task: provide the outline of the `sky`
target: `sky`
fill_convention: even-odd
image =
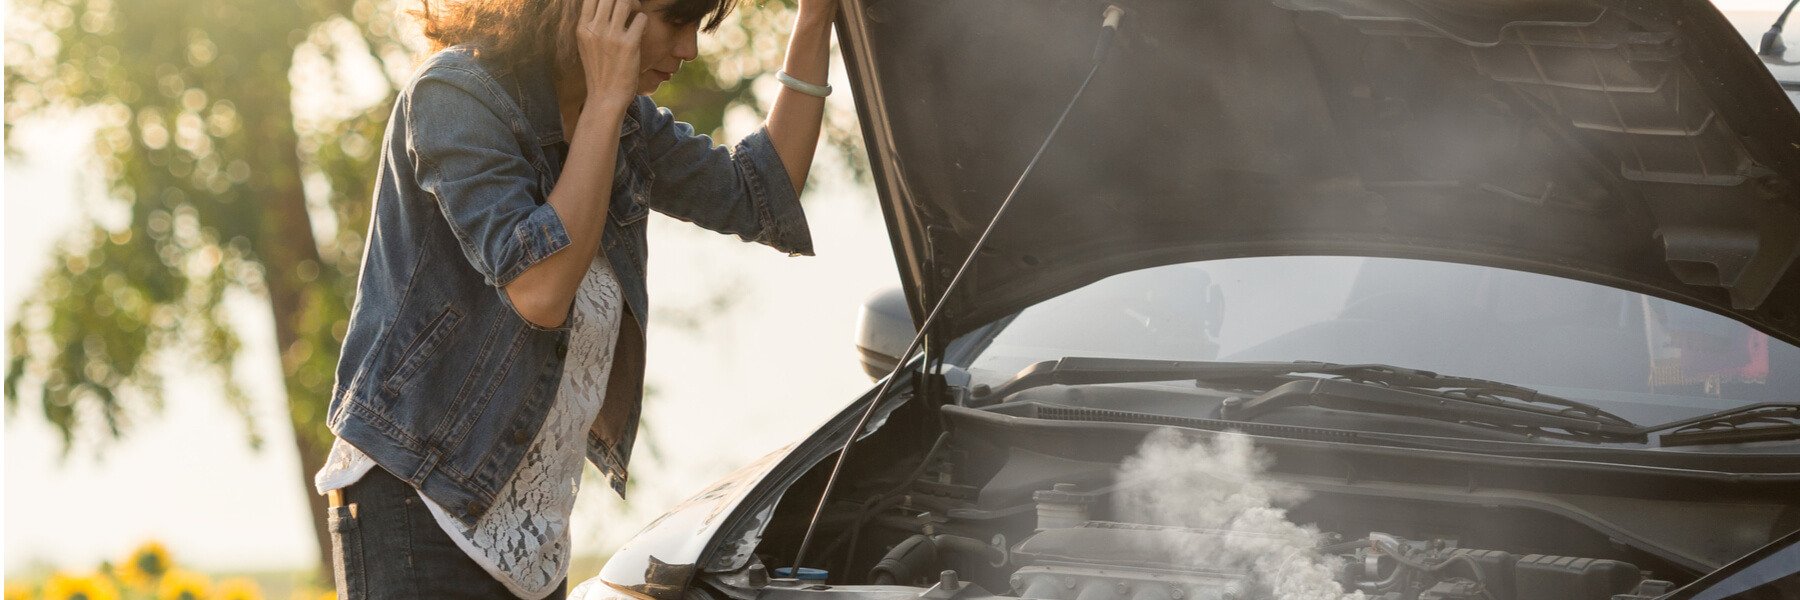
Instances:
[[[659,393],[644,411],[658,453],[633,459],[637,486],[631,503],[622,503],[596,486],[581,494],[575,518],[576,553],[597,553],[616,546],[667,507],[732,469],[797,439],[869,386],[852,349],[855,315],[864,296],[897,283],[895,265],[872,189],[853,185],[840,166],[823,165],[806,200],[818,257],[794,258],[663,218],[651,222],[650,296],[657,302],[689,305],[721,285],[739,294],[730,311],[705,317],[696,333],[652,327],[648,377]],[[4,565],[9,575],[48,567],[84,569],[120,555],[143,539],[161,539],[186,563],[209,571],[307,568],[315,558],[296,457],[287,432],[266,307],[247,297],[240,302],[246,355],[244,377],[255,400],[254,418],[267,444],[260,453],[247,450],[244,429],[209,379],[176,375],[167,380],[167,407],[158,415],[143,415],[133,435],[96,453],[82,448],[62,458],[55,432],[28,402],[4,419],[4,441]],[[4,165],[4,322],[40,277],[53,244],[96,205],[82,200],[87,138],[60,125],[21,125],[15,132],[31,153]],[[1720,3],[1748,33],[1760,36],[1781,1],[1730,0]],[[729,138],[749,130],[752,120],[741,114],[728,123]],[[841,63],[832,65],[835,88],[848,89]],[[848,93],[830,98],[840,109],[850,109]],[[1792,33],[1788,43],[1800,48],[1800,33]]]

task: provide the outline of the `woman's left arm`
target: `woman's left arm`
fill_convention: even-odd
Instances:
[[[798,195],[806,180],[820,133],[825,100],[783,87],[764,125],[738,143],[733,150],[714,145],[709,136],[696,133],[688,124],[676,121],[667,109],[658,109],[648,97],[638,97],[635,115],[641,122],[647,166],[653,176],[648,201],[650,208],[719,232],[737,235],[747,241],[762,243],[791,254],[812,255],[812,242]],[[837,0],[801,0],[784,68],[792,77],[819,84],[826,80],[830,27],[837,10]]]
[[[786,169],[796,195],[803,189],[820,134],[825,102],[824,98],[809,95],[783,86],[767,118],[766,124],[771,142]],[[789,75],[804,82],[824,85],[828,79],[830,29],[838,8],[838,0],[800,0],[795,23],[790,37],[783,69]]]

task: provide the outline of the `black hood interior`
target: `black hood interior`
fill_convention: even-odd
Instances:
[[[1800,248],[1800,119],[1779,86],[1716,9],[1705,1],[1505,0],[1119,0],[1128,13],[1109,57],[934,329],[940,341],[1043,299],[1115,273],[1179,261],[1248,256],[1312,254],[1409,257],[1491,265],[1585,280],[1669,298],[1731,316],[1791,343],[1800,342],[1800,277],[1789,276]],[[880,192],[915,319],[933,304],[1088,68],[1105,3],[1092,0],[847,0],[840,30]]]

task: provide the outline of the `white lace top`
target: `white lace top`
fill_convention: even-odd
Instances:
[[[580,285],[575,299],[570,341],[557,394],[547,420],[532,443],[517,473],[500,491],[496,502],[470,530],[429,499],[421,496],[439,524],[468,555],[516,595],[527,600],[537,600],[548,596],[566,578],[571,550],[569,520],[582,474],[586,435],[601,406],[612,362],[612,355],[623,314],[623,299],[616,276],[604,256],[596,258]],[[335,442],[324,467],[314,477],[318,493],[349,486],[378,465],[367,455],[340,439]]]

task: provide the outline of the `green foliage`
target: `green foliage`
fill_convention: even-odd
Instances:
[[[417,34],[408,34],[396,0],[14,0],[5,38],[5,109],[8,157],[20,154],[11,131],[18,122],[67,120],[97,124],[93,150],[100,186],[88,200],[102,212],[58,245],[53,261],[6,334],[12,354],[4,375],[7,411],[16,411],[23,397],[34,394],[42,414],[62,432],[64,452],[88,439],[97,443],[129,434],[134,416],[153,415],[164,401],[163,377],[168,370],[211,372],[248,426],[249,398],[233,376],[241,343],[232,309],[265,307],[273,319],[292,426],[307,478],[331,440],[324,418],[361,260],[379,147],[396,88],[421,55]],[[702,59],[689,65],[657,97],[701,131],[718,131],[734,106],[758,111],[750,84],[779,67],[793,0],[742,7],[717,35],[703,37]],[[861,165],[852,115],[830,117],[827,136]]]
[[[194,352],[182,362],[202,364],[222,377],[229,402],[246,416],[247,398],[230,376],[240,341],[226,313],[229,289],[259,291],[261,260],[256,241],[263,236],[268,196],[285,183],[283,169],[293,167],[267,145],[269,128],[287,119],[287,43],[308,20],[297,4],[276,3],[256,8],[241,2],[174,0],[19,0],[9,21],[6,59],[7,128],[23,119],[85,116],[99,125],[93,146],[106,196],[115,199],[125,218],[110,225],[95,221],[60,245],[52,260],[64,268],[48,273],[8,332],[15,356],[8,366],[6,385],[9,409],[18,403],[20,378],[28,372],[40,376],[41,409],[69,443],[84,419],[100,419],[112,437],[125,433],[130,423],[125,403],[138,396],[160,406],[162,386],[155,360],[158,349],[176,347]]]

